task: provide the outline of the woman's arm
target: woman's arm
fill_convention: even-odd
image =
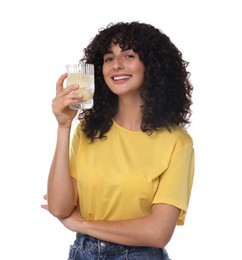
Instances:
[[[57,138],[56,147],[49,174],[47,191],[48,195],[48,209],[50,213],[59,218],[68,217],[73,211],[76,205],[78,196],[75,182],[70,174],[69,167],[69,153],[70,137],[71,125],[74,118],[77,112],[69,108],[69,105],[80,101],[81,96],[76,94],[72,93],[78,86],[73,85],[69,86],[64,89],[63,84],[68,74],[64,74],[58,79],[56,86],[56,96],[53,100],[52,106],[54,114],[56,118],[58,123]]]
[[[77,194],[75,182],[71,176],[69,170],[69,149],[70,129],[58,127],[57,142],[55,151],[49,174],[48,181],[47,189],[48,197],[48,208],[51,214],[53,214],[55,217],[62,218],[69,216],[72,212],[76,205],[77,201]]]
[[[99,238],[99,239],[115,243],[131,246],[146,246],[157,247],[162,248],[166,246],[172,236],[178,220],[180,212],[180,209],[170,205],[166,204],[156,204],[152,206],[152,213],[148,216],[130,220],[112,221],[87,221],[82,218],[76,210],[69,218],[64,219],[60,219],[63,225],[73,231],[78,232]]]

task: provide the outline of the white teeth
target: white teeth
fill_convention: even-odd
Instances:
[[[128,79],[131,77],[129,76],[119,76],[115,77],[112,79],[117,80],[123,80]]]

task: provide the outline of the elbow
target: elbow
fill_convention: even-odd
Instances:
[[[68,200],[60,199],[53,198],[49,196],[48,199],[48,211],[55,217],[59,219],[62,219],[68,217],[72,214],[73,211],[76,206],[76,203],[73,202]]]
[[[70,216],[73,210],[73,209],[71,210],[66,208],[56,207],[57,206],[53,207],[49,206],[49,212],[55,217],[59,219],[62,219]]]
[[[59,211],[50,211],[51,214],[55,217],[59,219],[63,219],[71,215],[69,214],[67,214],[63,212]]]
[[[156,243],[155,247],[161,248],[165,248],[169,241],[170,241],[170,236],[169,238],[164,236],[158,236],[156,239]]]
[[[169,242],[171,238],[172,234],[165,234],[161,232],[157,232],[159,231],[155,232],[151,235],[150,240],[151,242],[152,240],[152,244],[149,246],[160,248],[165,248],[165,247]]]

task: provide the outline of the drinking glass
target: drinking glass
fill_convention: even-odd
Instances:
[[[70,108],[75,110],[84,109],[88,109],[92,108],[94,103],[93,101],[93,97],[95,89],[94,76],[94,65],[92,64],[80,63],[78,64],[72,64],[66,65],[66,70],[68,74],[66,81],[67,86],[69,85],[78,84],[79,88],[74,92],[76,92],[83,95],[83,96],[82,100],[78,103],[70,105]]]

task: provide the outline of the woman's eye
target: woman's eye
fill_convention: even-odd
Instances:
[[[104,62],[111,62],[113,59],[114,58],[108,57],[106,58],[104,58]]]
[[[134,55],[130,54],[125,56],[127,59],[134,58]]]

